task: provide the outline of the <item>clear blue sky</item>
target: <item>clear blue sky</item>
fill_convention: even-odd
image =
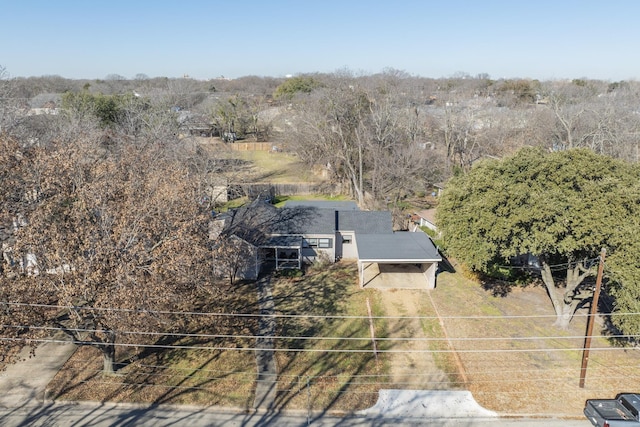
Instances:
[[[640,1],[632,0],[333,0],[75,0],[0,0],[0,63],[12,77],[58,75],[69,78],[103,78],[111,73],[131,78],[140,72],[149,76],[179,77],[186,74],[199,79],[253,75],[278,77],[311,72],[331,72],[346,68],[354,72],[375,73],[389,67],[426,77],[447,77],[461,72],[473,75],[486,72],[493,78],[522,78],[553,79],[582,77],[609,80],[638,79],[640,74]]]

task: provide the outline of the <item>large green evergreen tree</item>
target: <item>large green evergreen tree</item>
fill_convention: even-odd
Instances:
[[[438,223],[442,230],[447,251],[475,271],[490,272],[500,265],[507,265],[514,256],[532,254],[539,258],[541,275],[557,316],[556,325],[565,329],[580,303],[591,296],[591,292],[581,292],[585,278],[596,274],[595,261],[602,247],[607,248],[617,269],[617,278],[622,285],[616,288],[620,297],[630,295],[628,289],[634,289],[633,274],[634,264],[630,264],[634,236],[640,236],[640,225],[636,217],[640,212],[640,197],[639,170],[632,165],[582,149],[548,153],[539,149],[523,149],[510,159],[482,161],[467,174],[451,178],[438,209]]]

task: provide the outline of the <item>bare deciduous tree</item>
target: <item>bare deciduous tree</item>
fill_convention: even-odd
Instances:
[[[301,158],[310,163],[322,162],[329,169],[333,179],[340,184],[347,184],[351,194],[360,203],[364,203],[365,145],[366,141],[363,132],[363,122],[369,113],[369,100],[366,93],[352,85],[347,80],[340,83],[337,87],[318,90],[303,104],[297,107],[297,122],[289,137],[297,141],[296,150]]]
[[[20,108],[26,105],[25,99],[20,99],[16,97],[15,91],[8,72],[4,66],[0,65],[0,135],[10,133],[12,129],[16,124],[18,120]]]
[[[130,334],[118,335],[117,331],[154,331],[170,332],[180,323],[174,323],[170,313],[193,303],[198,292],[210,286],[211,260],[207,237],[208,215],[199,208],[196,180],[189,168],[165,153],[172,151],[157,144],[136,145],[115,141],[106,149],[81,141],[74,144],[57,145],[41,151],[47,160],[37,191],[37,206],[26,219],[26,224],[16,232],[15,253],[34,254],[37,264],[36,271],[22,271],[21,280],[13,282],[16,286],[27,283],[40,289],[41,297],[28,302],[53,301],[66,309],[51,320],[67,332],[75,342],[100,348],[104,357],[104,373],[113,372],[115,356],[115,341],[131,340]]]
[[[289,135],[298,156],[310,164],[322,164],[330,173],[332,180],[350,190],[349,194],[362,206],[372,201],[377,205],[392,201],[396,202],[413,191],[420,191],[425,188],[420,184],[433,178],[433,169],[427,166],[425,151],[428,143],[425,123],[428,117],[415,105],[407,104],[395,88],[403,82],[392,75],[385,75],[361,87],[355,79],[338,74],[333,81],[327,81],[322,88],[318,88],[305,99],[300,99],[294,104],[295,123]]]

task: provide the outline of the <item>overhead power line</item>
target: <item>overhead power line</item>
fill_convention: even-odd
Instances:
[[[256,370],[246,371],[234,371],[203,368],[191,368],[175,366],[159,365],[151,365],[136,363],[135,375],[142,375],[179,378],[192,378],[196,376],[201,379],[205,378],[216,379],[232,376],[245,376],[253,378],[256,374]],[[564,374],[568,376],[575,374],[575,367],[541,367],[536,369],[472,369],[465,371],[468,375],[476,377],[484,377],[497,378],[504,377],[512,380],[517,379],[537,378],[534,374],[539,374],[545,379],[556,378],[552,381],[557,381],[557,377],[548,377],[550,375]],[[622,380],[632,378],[640,378],[640,375],[630,375],[628,369],[637,369],[637,365],[616,365],[614,366],[603,366],[599,369],[606,371],[606,375],[593,375],[589,378],[599,378],[611,380]],[[339,374],[329,374],[303,375],[307,377],[314,377],[325,378],[329,377],[342,378],[346,377],[366,380],[371,384],[388,382],[384,380],[392,378],[394,374],[362,374],[343,373]],[[99,374],[103,370],[98,368],[90,369],[84,367],[76,368],[69,366],[64,368],[65,371],[81,373],[85,375]],[[300,375],[278,373],[278,378],[290,381],[300,377]],[[415,378],[430,378],[432,373],[414,372],[411,376]],[[458,371],[446,371],[440,371],[448,376],[458,375]],[[29,376],[20,375],[20,378],[29,378]],[[481,380],[485,382],[491,382],[491,380]]]
[[[595,257],[597,258],[592,258],[578,261],[574,261],[566,263],[557,264],[549,265],[547,266],[553,271],[561,271],[580,264],[586,264],[591,267],[597,263],[600,257]],[[496,267],[504,269],[525,270],[537,270],[541,269],[532,266],[524,265],[521,266],[517,265],[499,265]]]
[[[143,314],[162,315],[175,315],[198,316],[252,318],[311,319],[356,319],[365,320],[374,319],[389,320],[400,319],[411,320],[415,319],[422,320],[491,320],[514,319],[534,319],[557,318],[557,314],[527,315],[478,315],[456,316],[374,316],[370,317],[366,315],[335,315],[313,314],[289,314],[239,313],[217,312],[200,312],[157,310],[135,309],[128,309],[109,307],[97,307],[43,304],[0,301],[0,305],[31,307],[34,308],[45,308],[63,310],[90,311],[98,311]],[[627,316],[640,315],[640,312],[629,312],[625,313],[607,313],[608,316]],[[575,313],[573,318],[589,317],[591,314],[583,313]]]
[[[280,340],[306,340],[329,341],[333,340],[348,341],[371,341],[371,336],[355,337],[298,335],[294,336],[280,335],[259,335],[225,334],[183,333],[116,330],[41,326],[37,327],[26,325],[10,325],[2,324],[0,328],[23,329],[30,329],[57,332],[66,332],[111,333],[129,335],[186,338],[229,339],[251,339],[266,338]],[[584,339],[585,335],[575,335],[557,336],[552,336],[480,337],[391,337],[376,337],[375,340],[381,342],[388,341],[417,342],[475,341],[473,342],[514,341],[564,340]],[[625,339],[640,338],[640,334],[620,334],[606,336],[607,339]],[[596,338],[601,335],[594,335],[591,337]]]
[[[259,347],[221,346],[173,345],[129,343],[113,343],[112,345],[116,347],[131,348],[153,348],[158,349],[224,351],[266,351],[276,353],[280,352],[287,353],[372,353],[373,349],[369,348],[353,349],[321,348],[280,348],[266,349]],[[398,354],[407,353],[441,354],[442,353],[534,353],[555,352],[582,351],[583,347],[566,347],[562,348],[540,348],[518,349],[498,349],[494,348],[486,349],[449,349],[445,350],[433,349],[416,349],[408,350],[378,349],[377,353],[394,353]],[[0,337],[0,341],[9,342],[44,343],[62,343],[67,344],[71,342],[78,345],[95,346],[103,345],[105,343],[89,341],[73,341],[54,339],[31,339]],[[627,351],[629,348],[617,347],[601,347],[590,349],[593,351],[601,351],[605,352],[620,351]]]
[[[387,381],[357,381],[358,375],[351,376],[347,375],[341,377],[334,375],[301,375],[275,380],[256,380],[253,372],[254,378],[250,379],[233,378],[235,384],[253,384],[261,382],[277,383],[279,392],[297,392],[303,390],[308,386],[326,385],[326,380],[332,378],[337,380],[341,386],[340,390],[329,391],[324,388],[324,393],[369,394],[379,394],[376,390],[369,391],[357,390],[361,386],[384,388],[390,385],[398,387],[415,385],[411,382],[391,380]],[[539,385],[545,383],[557,385],[569,385],[568,381],[560,382],[556,379],[547,377],[535,377],[531,378],[497,379],[478,380],[473,383],[485,385],[499,384],[504,385],[517,383],[520,387],[486,391],[481,390],[474,391],[474,395],[490,393],[494,395],[497,393],[515,395],[520,394],[531,395],[531,390],[527,390],[522,387],[523,384],[534,384]],[[159,388],[208,391],[207,387],[195,385],[173,385],[162,383],[153,383],[143,380],[138,382],[132,381],[103,381],[95,378],[76,380],[77,383],[84,384],[111,386],[134,386],[138,388],[152,387]],[[422,382],[426,387],[430,384],[435,386],[445,384],[452,389],[464,388],[466,384],[460,381],[448,381],[429,380]],[[198,377],[186,376],[184,377],[172,377],[200,381],[198,382],[224,380],[228,377]],[[558,386],[551,389],[539,389],[540,393],[565,395],[567,391]],[[592,380],[620,380],[626,377],[594,376]],[[612,390],[617,390],[618,386],[610,382]],[[150,375],[162,379],[164,375]],[[350,381],[342,381],[345,376]],[[305,381],[291,381],[297,379]],[[21,377],[21,379],[34,377]],[[353,388],[345,388],[349,386]]]

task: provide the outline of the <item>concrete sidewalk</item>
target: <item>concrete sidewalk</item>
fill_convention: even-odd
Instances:
[[[374,419],[380,422],[386,419],[393,420],[411,419],[417,417],[427,419],[495,419],[499,415],[478,405],[469,391],[427,390],[380,390],[378,401],[373,407],[357,412],[356,415]],[[37,347],[35,356],[29,358],[29,348],[23,349],[19,356],[19,361],[7,367],[5,371],[0,373],[0,412],[22,408],[44,407],[46,389],[48,384],[77,348],[74,344],[60,340],[41,344]],[[263,411],[272,409],[275,395],[275,380],[277,376],[272,349],[267,347],[258,351],[258,363],[267,365],[258,369],[259,377],[255,408]],[[263,331],[272,333],[273,324],[263,325]]]
[[[274,342],[273,337],[275,334],[276,322],[275,318],[267,316],[275,314],[275,306],[272,293],[272,286],[270,282],[271,277],[268,275],[257,281],[261,314],[266,316],[259,319],[259,336],[256,340],[256,347],[257,379],[254,402],[254,409],[264,409],[269,410],[273,409],[275,399],[277,392],[277,378],[278,380],[276,361],[274,355]]]
[[[46,387],[56,374],[76,350],[77,346],[71,343],[61,341],[57,342],[48,342],[41,344],[36,348],[35,355],[30,357],[30,348],[26,347],[20,352],[17,362],[7,366],[5,371],[0,372],[0,408],[12,408],[42,404],[45,398]]]

